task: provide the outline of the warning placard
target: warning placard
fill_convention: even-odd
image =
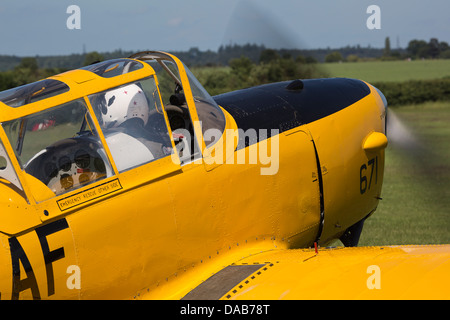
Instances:
[[[107,195],[118,190],[122,189],[119,179],[113,180],[96,186],[64,198],[57,201],[58,206],[61,211],[64,211],[87,202]]]

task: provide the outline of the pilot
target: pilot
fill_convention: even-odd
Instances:
[[[167,147],[162,144],[161,136],[157,132],[152,132],[146,128],[149,117],[149,106],[147,98],[141,87],[135,84],[131,84],[126,86],[111,90],[105,93],[103,102],[101,105],[101,114],[106,140],[116,162],[120,161],[119,157],[125,161],[131,161],[126,159],[132,158],[136,161],[141,162],[134,165],[136,165],[163,157],[167,154]],[[148,150],[142,149],[143,144]],[[133,141],[133,138],[139,142]]]

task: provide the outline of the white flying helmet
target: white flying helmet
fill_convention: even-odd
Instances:
[[[106,128],[110,128],[117,127],[128,119],[139,118],[143,120],[145,125],[147,124],[149,113],[149,108],[145,94],[140,87],[135,84],[132,84],[109,91],[105,94],[105,104],[102,108],[102,117],[103,123]]]

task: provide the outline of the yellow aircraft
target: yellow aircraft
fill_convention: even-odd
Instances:
[[[348,79],[297,80],[260,86],[211,97],[179,59],[168,53],[148,51],[127,58],[104,61],[0,93],[0,299],[230,299],[449,298],[450,246],[420,246],[355,248],[365,219],[374,213],[381,198],[386,138],[386,100],[380,91],[364,81]],[[341,239],[346,248],[323,248],[334,239]],[[263,305],[258,305],[252,312],[264,312]]]

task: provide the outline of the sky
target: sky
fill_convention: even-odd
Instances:
[[[417,39],[428,41],[433,38],[450,43],[450,0],[286,0],[126,0],[0,0],[0,55],[34,56],[61,55],[94,51],[107,52],[120,49],[126,51],[154,50],[171,51],[186,51],[194,47],[203,50],[217,50],[221,45],[250,43],[263,44],[267,47],[281,47],[307,49],[355,46],[383,48],[386,37],[390,38],[391,48],[401,47],[405,48],[410,40]],[[373,11],[366,12],[371,4],[379,7],[378,21],[380,29],[369,29],[366,20],[374,21]],[[79,14],[67,9],[72,5],[78,6]]]

